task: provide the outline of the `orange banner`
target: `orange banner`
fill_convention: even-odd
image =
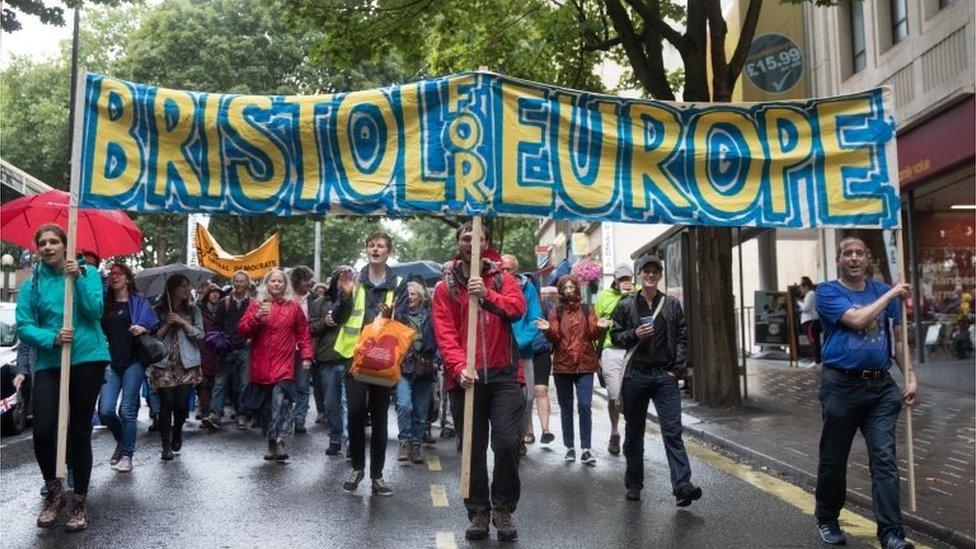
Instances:
[[[236,271],[243,270],[253,279],[258,279],[262,277],[270,270],[279,266],[279,235],[275,233],[256,249],[242,255],[235,255],[225,252],[205,227],[198,224],[195,237],[198,258],[200,265],[228,278]]]

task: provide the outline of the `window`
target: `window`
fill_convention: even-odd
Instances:
[[[851,36],[853,68],[853,72],[856,73],[864,69],[866,65],[866,44],[864,30],[864,24],[863,5],[862,0],[852,0],[850,4],[850,14]]]
[[[890,0],[892,32],[892,44],[898,43],[908,35],[908,25],[906,0]],[[939,0],[941,2],[947,0]]]
[[[953,0],[939,0],[938,2],[939,8],[940,10],[945,8],[950,5],[955,1]]]

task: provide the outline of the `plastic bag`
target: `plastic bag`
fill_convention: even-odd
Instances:
[[[395,320],[378,316],[373,322],[363,327],[359,340],[355,348],[349,372],[357,380],[365,383],[392,387],[401,379],[401,364],[416,334],[415,330]]]

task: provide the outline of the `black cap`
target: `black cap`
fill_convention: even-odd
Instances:
[[[635,263],[635,272],[642,272],[645,266],[652,264],[657,266],[658,270],[663,271],[663,265],[660,259],[655,255],[645,255],[638,258]]]

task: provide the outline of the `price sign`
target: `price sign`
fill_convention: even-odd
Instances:
[[[778,34],[765,34],[753,39],[744,69],[747,77],[754,86],[768,93],[785,93],[794,87],[800,79],[803,73],[803,56],[798,46],[788,37]]]

